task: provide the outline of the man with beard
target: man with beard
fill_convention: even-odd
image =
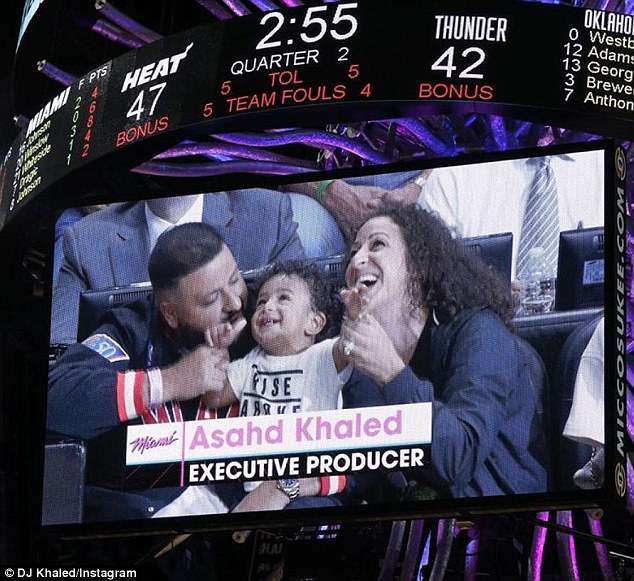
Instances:
[[[200,222],[211,225],[229,248],[242,271],[256,269],[273,261],[301,258],[305,256],[289,196],[272,190],[254,188],[242,190],[174,197],[111,205],[101,211],[82,218],[63,232],[63,251],[58,280],[53,290],[50,340],[55,344],[71,344],[76,343],[80,297],[83,291],[125,286],[148,281],[148,258],[160,234],[173,227],[187,223]],[[312,216],[319,226],[323,221],[313,212]],[[257,232],[257,243],[253,242]]]
[[[141,490],[123,492],[133,477],[125,474],[125,426],[143,423],[173,422],[215,417],[215,410],[206,409],[202,396],[218,382],[222,384],[228,359],[228,350],[211,344],[211,329],[226,323],[223,344],[232,344],[246,324],[243,314],[247,296],[247,289],[231,251],[211,226],[201,223],[189,223],[168,230],[159,237],[149,259],[149,273],[154,292],[153,297],[109,312],[94,333],[82,343],[73,345],[51,369],[49,379],[47,427],[49,431],[87,440],[88,454],[85,520],[115,520],[225,512],[241,499],[240,486],[231,485],[209,487],[175,488],[150,488],[154,483],[141,481]],[[139,488],[138,479],[133,488]]]

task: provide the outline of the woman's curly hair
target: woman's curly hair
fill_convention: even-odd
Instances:
[[[413,204],[408,206],[382,209],[371,217],[388,217],[398,226],[408,251],[406,260],[409,276],[409,290],[411,302],[414,308],[423,306],[435,311],[441,321],[447,321],[464,309],[482,307],[491,308],[507,324],[514,313],[510,286],[477,255],[464,246],[459,239],[454,239],[444,222],[433,214]]]

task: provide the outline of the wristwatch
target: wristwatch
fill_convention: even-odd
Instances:
[[[299,496],[300,488],[300,484],[298,479],[279,479],[277,482],[276,488],[286,494],[291,501],[295,500]]]

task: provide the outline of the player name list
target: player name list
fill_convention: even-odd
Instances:
[[[286,108],[306,108],[344,103],[437,102],[465,102],[510,105],[526,113],[537,107],[592,120],[599,133],[608,124],[623,133],[634,121],[634,16],[565,6],[542,6],[534,3],[488,2],[484,5],[431,1],[423,3],[398,2],[399,10],[383,5],[379,10],[357,0],[273,11],[193,29],[161,39],[94,69],[50,99],[31,119],[0,167],[0,223],[31,198],[80,167],[160,133],[168,143],[170,132],[188,129],[227,117]],[[398,31],[388,43],[381,42],[386,30]]]
[[[567,36],[562,47],[563,51],[563,100],[612,110],[616,113],[634,113],[634,16],[588,9],[584,11],[582,24],[571,26],[567,31]]]

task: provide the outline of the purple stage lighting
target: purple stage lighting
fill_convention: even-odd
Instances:
[[[252,161],[230,161],[219,163],[181,164],[171,163],[147,162],[131,170],[136,173],[167,177],[182,178],[197,178],[234,173],[248,173],[278,175],[289,175],[314,171],[310,169],[294,165]]]
[[[418,119],[408,119],[397,119],[395,122],[408,130],[415,136],[429,149],[437,155],[446,156],[451,156],[456,154],[456,148],[454,143],[446,143],[434,134],[423,122]]]
[[[103,19],[97,19],[91,27],[92,31],[112,41],[130,48],[139,48],[146,44],[142,40],[126,32],[122,29],[108,21]]]
[[[196,2],[204,8],[219,20],[224,21],[233,18],[233,14],[222,5],[215,0],[196,0]]]
[[[267,11],[277,10],[278,8],[275,3],[269,0],[250,0],[259,10],[266,12]]]
[[[239,0],[223,0],[225,4],[229,7],[229,9],[233,12],[238,16],[244,16],[249,14],[252,12]]]
[[[470,540],[467,545],[465,553],[465,562],[464,581],[476,581],[479,549],[480,543],[480,530],[477,524],[475,524],[469,529],[468,533]]]
[[[100,11],[104,16],[131,34],[148,43],[160,40],[162,36],[134,20],[123,13],[110,4],[107,0],[96,0],[95,5],[96,10]]]
[[[438,521],[437,542],[437,549],[436,554],[430,575],[430,580],[439,581],[444,579],[450,556],[454,538],[454,528],[456,523],[456,519],[441,519]]]
[[[508,145],[507,136],[507,132],[505,126],[503,117],[491,115],[490,118],[490,122],[491,132],[494,140],[499,150],[506,150]]]
[[[528,581],[541,581],[541,575],[544,552],[547,537],[548,529],[545,527],[536,526],[533,533],[533,538],[530,558],[528,566]],[[550,518],[550,513],[546,511],[537,513],[537,519],[543,521],[548,522]]]
[[[568,533],[556,532],[559,554],[560,565],[566,572],[566,577],[575,581],[580,579],[576,554],[576,550],[574,537]],[[572,514],[569,510],[567,511],[557,511],[557,524],[573,529]]]
[[[599,565],[605,581],[614,581],[614,572],[611,563],[607,547],[603,543],[595,542],[594,545]],[[600,519],[593,518],[588,514],[587,516],[589,525],[592,534],[603,537],[603,531]]]
[[[318,168],[314,161],[298,159],[261,149],[225,143],[182,143],[152,158],[158,160],[197,155],[210,156],[216,156],[220,155],[235,158],[241,158],[278,163],[302,167],[316,171]]]
[[[403,561],[401,568],[401,575],[399,579],[408,580],[417,578],[417,569],[419,568],[420,556],[423,538],[424,520],[415,520],[411,522],[410,531]]]
[[[38,71],[42,72],[46,76],[64,86],[68,86],[74,83],[77,77],[44,60],[40,60],[37,64]]]
[[[219,140],[237,144],[259,147],[279,146],[298,143],[321,149],[339,148],[350,152],[361,158],[377,164],[387,163],[391,160],[384,155],[352,139],[324,131],[314,130],[299,130],[286,133],[268,134],[240,133],[230,133],[216,134],[211,136]]]
[[[546,127],[544,132],[536,144],[540,147],[544,147],[552,144],[556,141],[551,127]]]

